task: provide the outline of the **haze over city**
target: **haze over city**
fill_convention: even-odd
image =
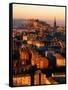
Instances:
[[[61,7],[51,6],[41,6],[37,5],[39,6],[35,5],[26,5],[18,4],[14,4],[13,7],[13,18],[16,19],[38,19],[43,20],[47,22],[52,25],[53,25],[54,20],[54,16],[56,19],[57,25],[65,25],[65,7]]]

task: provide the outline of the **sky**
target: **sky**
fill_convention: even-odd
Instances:
[[[35,5],[31,5],[17,4],[13,4],[13,19],[36,19],[45,20],[50,23],[52,24],[54,22],[54,18],[56,18],[56,20],[57,24],[64,25],[65,23],[65,7],[61,7],[51,6],[43,6]]]

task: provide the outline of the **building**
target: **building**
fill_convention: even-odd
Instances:
[[[56,57],[56,66],[58,67],[65,66],[65,64],[66,62],[64,57],[57,53],[52,54]]]
[[[54,18],[54,33],[56,30],[56,26],[57,28],[56,23],[56,18]]]
[[[31,63],[32,65],[36,65],[38,69],[48,68],[49,63],[47,58],[45,57],[40,56],[42,55],[38,55],[38,53],[33,52],[32,55]]]
[[[13,85],[16,86],[20,86],[25,85],[23,86],[27,85],[31,85],[31,78],[29,74],[25,74],[27,75],[24,75],[20,76],[22,75],[13,76]]]

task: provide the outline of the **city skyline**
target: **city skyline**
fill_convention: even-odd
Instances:
[[[51,6],[43,6],[37,5],[39,6],[33,5],[26,5],[22,4],[24,5],[20,4],[22,5],[18,4],[13,4],[13,19],[39,19],[45,21],[46,21],[50,24],[53,25],[54,17],[56,18],[57,25],[64,25],[65,27],[65,7],[61,7]]]

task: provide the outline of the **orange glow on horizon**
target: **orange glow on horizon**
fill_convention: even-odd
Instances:
[[[13,18],[22,19],[20,18],[30,19],[34,18],[35,19],[40,19],[38,18],[43,19],[50,20],[54,19],[55,16],[58,20],[65,20],[65,7],[61,7],[49,6],[43,6],[29,5],[17,4],[13,4]]]

